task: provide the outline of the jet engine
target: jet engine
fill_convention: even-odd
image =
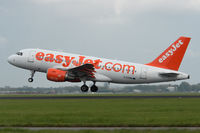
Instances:
[[[67,81],[72,82],[80,82],[82,81],[78,78],[72,77],[69,76],[68,71],[64,71],[52,68],[50,68],[49,70],[48,68],[47,75],[47,79],[51,81],[58,82],[63,82]]]

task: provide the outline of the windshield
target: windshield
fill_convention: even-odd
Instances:
[[[24,55],[23,54],[22,52],[17,52],[16,54],[20,56]]]

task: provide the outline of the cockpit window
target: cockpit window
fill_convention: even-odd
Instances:
[[[24,55],[23,54],[22,52],[17,52],[16,54],[20,56]]]

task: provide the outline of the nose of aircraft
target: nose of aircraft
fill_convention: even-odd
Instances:
[[[14,64],[15,60],[14,55],[12,55],[8,57],[8,63],[13,64]]]

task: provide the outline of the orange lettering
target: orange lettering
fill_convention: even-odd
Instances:
[[[106,63],[105,64],[105,68],[107,71],[111,71],[113,69],[106,66],[109,64],[114,64],[112,62],[108,62]]]
[[[72,65],[79,66],[82,64],[85,57],[83,56],[79,56],[79,61],[75,61],[75,59],[72,63],[74,64]]]
[[[54,55],[49,53],[50,54],[46,54],[45,61],[48,62],[53,62],[54,58]]]
[[[61,55],[57,55],[56,58],[55,63],[62,63],[62,60],[63,56]]]
[[[67,67],[69,66],[71,62],[75,57],[71,57],[71,58],[70,60],[70,56],[64,56],[66,64],[64,63],[63,62],[62,66]]]
[[[122,67],[123,66],[119,63],[117,63],[113,65],[113,69],[116,73],[117,72],[121,71]],[[119,69],[114,68],[117,66],[121,66],[120,67]]]
[[[82,65],[83,63],[83,61],[85,57],[83,56],[79,56],[79,65]]]
[[[99,59],[98,60],[94,60],[95,64],[94,62],[95,66],[94,64],[95,69],[99,69],[102,68],[98,65],[103,62]]]
[[[45,54],[42,52],[38,52],[36,55],[36,59],[40,61],[44,59]]]
[[[84,62],[84,64],[93,64],[93,60],[89,59],[86,59]]]
[[[122,72],[123,74],[127,66],[127,74],[129,74],[130,70],[131,67],[133,72],[131,73],[134,74],[135,70],[135,66],[125,65],[123,65],[123,69]]]

